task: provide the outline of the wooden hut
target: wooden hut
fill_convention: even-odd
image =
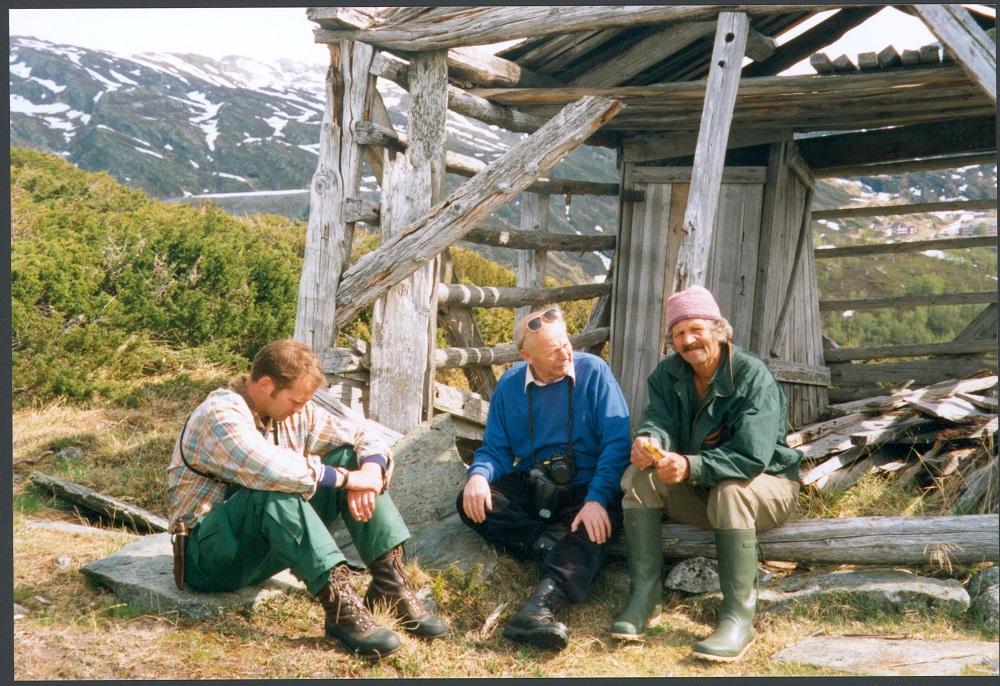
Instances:
[[[322,352],[326,371],[344,397],[364,401],[369,417],[403,432],[436,410],[479,421],[495,380],[490,366],[518,359],[511,345],[483,348],[470,307],[509,307],[599,297],[585,331],[574,337],[574,347],[606,351],[634,415],[644,410],[647,376],[663,354],[662,309],[670,293],[696,283],[711,288],[734,326],[736,340],[766,361],[786,391],[793,426],[812,421],[824,409],[832,381],[842,396],[876,390],[880,380],[928,383],[960,369],[996,368],[996,293],[938,295],[940,302],[984,303],[988,309],[952,344],[863,349],[825,348],[819,320],[821,310],[905,306],[910,302],[821,302],[817,294],[815,260],[929,247],[926,243],[813,250],[811,201],[816,178],[961,167],[995,160],[996,121],[995,19],[954,5],[899,6],[923,20],[941,43],[900,54],[893,48],[830,60],[820,50],[886,6],[703,5],[682,6],[309,8],[317,42],[328,44],[331,56],[319,164],[311,185],[311,208],[295,335]],[[459,239],[521,249],[518,288],[468,288],[453,283],[448,247]],[[549,197],[560,194],[617,196],[620,222],[615,236],[573,236],[546,232]],[[528,136],[491,164],[447,151],[445,125],[448,110]],[[615,256],[605,283],[544,288],[546,252],[612,250]],[[618,184],[550,177],[548,172],[565,153],[584,142],[614,149],[621,175]],[[334,348],[335,332],[368,305],[373,306],[372,342],[368,349]],[[374,80],[388,78],[409,92],[408,132],[394,131]],[[996,206],[993,200],[823,211],[824,218]],[[356,222],[380,227],[382,246],[345,270]],[[378,206],[358,200],[362,159],[367,161],[381,186]],[[497,228],[487,217],[520,195],[520,229]],[[434,370],[461,366],[474,395],[434,383]],[[776,39],[822,10],[835,13],[779,47]],[[863,360],[948,354],[905,366],[862,364]],[[808,57],[818,74],[780,77],[778,73]],[[468,48],[513,39],[526,39],[494,56]],[[933,242],[936,249],[984,245],[978,237]],[[445,198],[445,173],[470,177]],[[435,349],[436,327],[443,327],[451,348]]]

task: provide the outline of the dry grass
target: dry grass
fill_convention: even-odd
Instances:
[[[453,570],[429,574],[411,567],[421,584],[428,587],[452,630],[447,638],[431,643],[407,636],[400,652],[378,663],[365,662],[322,638],[322,609],[302,594],[274,597],[250,613],[230,612],[202,622],[167,614],[137,614],[105,589],[92,586],[79,571],[81,566],[112,553],[134,537],[130,534],[94,535],[28,528],[32,520],[49,519],[83,522],[83,518],[34,490],[25,477],[32,468],[58,474],[163,513],[164,471],[172,442],[189,410],[219,379],[208,374],[172,397],[156,396],[137,408],[54,406],[15,413],[14,600],[31,611],[14,624],[15,679],[148,679],[516,676],[802,676],[822,673],[810,668],[775,663],[771,656],[805,636],[853,634],[996,640],[968,618],[917,612],[889,614],[845,601],[802,605],[781,613],[760,612],[756,622],[759,638],[742,662],[732,665],[704,663],[690,658],[690,645],[712,631],[719,601],[669,594],[662,622],[639,644],[620,644],[605,635],[609,624],[626,599],[628,582],[625,562],[612,560],[603,568],[588,602],[570,607],[564,619],[571,629],[570,646],[559,654],[518,645],[499,637],[502,626],[529,594],[537,577],[534,566],[504,558],[490,583]],[[890,491],[880,482],[864,480],[837,500],[803,494],[800,517],[920,513],[919,494]],[[485,620],[501,603],[508,603],[488,636],[479,636]],[[67,444],[82,448],[83,457],[69,463],[54,456]],[[363,590],[368,578],[358,577],[357,588]],[[383,624],[394,625],[386,614],[378,614]]]

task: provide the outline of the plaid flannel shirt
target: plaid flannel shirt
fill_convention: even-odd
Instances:
[[[190,527],[226,496],[227,484],[197,474],[184,464],[180,451],[182,439],[184,456],[198,470],[250,489],[297,493],[307,500],[315,493],[322,470],[321,457],[338,445],[353,444],[360,459],[373,454],[385,455],[390,464],[386,472],[386,484],[391,476],[392,462],[389,446],[381,439],[366,433],[361,426],[334,416],[310,400],[301,411],[281,422],[263,421],[249,406],[241,391],[241,382],[230,388],[215,390],[193,411],[176,443],[168,470],[168,496],[171,529],[180,518]]]

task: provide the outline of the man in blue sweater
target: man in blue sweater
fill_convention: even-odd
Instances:
[[[553,611],[567,602],[583,602],[602,562],[604,544],[622,523],[620,479],[629,462],[631,440],[629,416],[623,395],[607,364],[597,356],[572,350],[561,311],[557,306],[545,306],[520,319],[515,326],[514,343],[523,358],[502,376],[491,399],[483,446],[475,452],[465,488],[458,496],[457,509],[464,522],[500,549],[521,558],[538,557],[542,562],[539,586],[503,630],[503,635],[510,640],[547,648],[564,649],[568,640],[568,628],[554,617]],[[564,523],[570,532],[558,540],[545,530],[550,523]]]

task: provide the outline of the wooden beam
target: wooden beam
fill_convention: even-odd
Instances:
[[[842,54],[833,60],[832,64],[835,72],[839,73],[844,72],[848,73],[858,71],[858,68],[847,54]]]
[[[980,312],[967,327],[960,332],[954,340],[961,342],[972,340],[998,339],[998,305],[994,302]]]
[[[368,412],[371,419],[404,434],[424,420],[423,408],[432,406],[426,380],[433,379],[433,368],[429,368],[434,339],[431,327],[436,325],[436,307],[432,307],[436,281],[436,266],[433,261],[424,263],[375,301],[372,313],[372,341],[370,347],[370,377]],[[383,246],[424,214],[444,196],[445,165],[447,77],[445,50],[416,54],[411,65],[410,75],[412,90],[408,121],[409,145],[405,153],[386,154],[381,210],[381,237]]]
[[[919,385],[959,378],[985,370],[991,370],[995,373],[997,369],[997,359],[983,356],[958,356],[872,364],[846,363],[830,363],[831,385],[838,387],[861,387],[878,390],[865,393],[868,398],[886,391],[878,386],[879,382],[900,385],[912,381]],[[844,394],[836,393],[834,397],[845,399]]]
[[[347,38],[375,45],[403,50],[416,51],[495,43],[512,39],[615,28],[625,28],[650,24],[713,19],[719,12],[719,6],[523,6],[513,7],[489,6],[439,9],[419,15],[381,16],[355,8],[311,7],[307,9],[307,17],[329,31],[327,38]],[[772,14],[809,13],[817,11],[816,5],[749,5],[725,6],[730,12],[751,13],[756,17]]]
[[[310,184],[310,210],[306,234],[303,265],[299,285],[294,338],[309,344],[314,351],[324,351],[333,341],[337,326],[335,296],[343,267],[350,254],[355,225],[342,219],[343,199],[359,195],[361,168],[361,152],[353,137],[353,121],[366,118],[365,105],[369,102],[368,93],[375,88],[374,78],[368,73],[373,51],[368,45],[343,42],[329,46],[330,63],[325,84],[326,104],[320,131],[319,160]]]
[[[599,182],[571,179],[543,177],[527,188],[529,192],[556,194],[609,196],[618,196],[620,191],[618,183]],[[355,133],[358,143],[362,145],[378,146],[397,151],[405,151],[409,144],[409,137],[389,127],[365,121],[355,123]],[[486,168],[487,162],[447,150],[445,154],[446,171],[468,177],[473,176]]]
[[[29,476],[30,481],[40,487],[50,491],[54,494],[86,509],[108,518],[116,524],[124,523],[136,531],[157,533],[167,531],[168,522],[164,517],[132,504],[97,492],[81,485],[37,472],[32,472]]]
[[[829,167],[817,172],[816,176],[822,178],[845,178],[867,176],[875,176],[885,174],[898,174],[919,171],[931,171],[943,169],[956,169],[968,166],[990,164],[996,164],[996,154],[992,153],[925,158],[880,164],[861,165],[838,167]]]
[[[438,303],[459,304],[469,307],[518,307],[590,299],[608,294],[611,290],[610,282],[558,287],[487,287],[452,284],[438,284]]]
[[[922,124],[862,132],[813,137],[797,141],[798,148],[803,158],[817,177],[823,176],[823,169],[853,165],[889,162],[938,155],[996,151],[996,120],[993,116],[951,121]]]
[[[810,66],[815,70],[817,74],[833,74],[836,70],[833,63],[825,53],[816,53],[809,57]]]
[[[497,105],[454,86],[447,85],[447,97],[448,108],[457,113],[474,118],[485,123],[500,126],[511,131],[532,133],[545,123],[542,119],[501,105]],[[409,79],[409,65],[382,52],[377,54],[372,63],[371,70],[374,75],[388,79],[410,92]]]
[[[997,99],[996,90],[997,73],[996,68],[996,45],[962,7],[956,4],[913,4],[913,8],[936,37],[953,53],[959,64],[995,103]]]
[[[893,45],[889,45],[877,53],[877,62],[879,67],[883,69],[887,69],[895,67],[901,64],[901,57]]]
[[[934,356],[943,355],[960,355],[980,353],[996,352],[997,340],[982,340],[977,341],[953,342],[926,344],[913,344],[859,347],[855,348],[841,348],[823,351],[826,364],[859,360],[884,359],[903,357]]]
[[[819,308],[820,312],[835,311],[864,310],[921,306],[983,304],[997,302],[997,292],[978,292],[930,295],[916,295],[888,298],[870,299],[834,300],[819,300]]]
[[[996,210],[997,206],[997,199],[986,199],[984,200],[959,200],[898,205],[871,206],[854,208],[844,208],[814,211],[812,215],[814,220],[825,219],[835,219],[878,216],[893,216],[946,211]]]
[[[782,382],[825,387],[829,385],[831,376],[828,367],[793,362],[773,358],[763,360],[777,381]]]
[[[826,518],[796,520],[758,534],[758,542],[765,560],[788,561],[815,564],[913,565],[939,565],[941,554],[955,564],[976,564],[986,561],[996,561],[1000,555],[1000,516],[982,515],[892,517]],[[714,532],[685,524],[665,522],[662,527],[662,552],[672,558],[717,557]],[[623,537],[616,537],[609,544],[609,550],[620,554],[626,552]]]
[[[446,343],[453,347],[482,347],[484,343],[472,312],[469,308],[441,303],[435,294],[434,302],[439,328],[443,329]],[[487,399],[491,397],[496,385],[496,377],[491,367],[471,367],[463,369],[470,390]],[[454,263],[450,247],[442,252],[439,258],[438,284],[459,284],[461,277]],[[439,409],[437,403],[437,391],[435,391],[434,408]]]
[[[466,47],[457,47],[448,50],[447,59],[448,74],[451,79],[463,82],[473,86],[547,86],[554,87],[564,85],[559,81],[549,76],[535,72],[516,63],[478,49]]]
[[[863,6],[843,9],[817,25],[779,47],[770,58],[747,65],[743,70],[743,78],[776,75],[836,41],[846,33],[881,10],[883,6]]]
[[[909,252],[937,249],[938,250],[996,246],[996,236],[976,236],[974,237],[935,239],[922,241],[912,241],[827,248],[815,248],[814,255],[817,259],[849,257],[878,254]]]
[[[482,218],[503,206],[514,196],[547,171],[568,152],[580,144],[621,109],[621,103],[601,98],[586,98],[569,106],[535,133],[516,144],[485,170],[468,181],[423,217],[409,226],[375,251],[364,256],[345,272],[337,294],[339,323],[346,323],[381,294],[468,233]]]
[[[454,368],[470,366],[488,366],[504,364],[521,360],[520,354],[512,344],[507,344],[488,348],[440,348],[436,350],[436,367],[441,368]],[[607,340],[609,333],[608,328],[602,328],[580,334],[570,336],[569,340],[574,349],[581,349]]]
[[[522,231],[534,232],[543,237],[548,231],[550,195],[524,192],[520,197],[520,227]],[[547,265],[547,252],[539,249],[531,251],[519,251],[517,255],[517,285],[525,289],[534,290],[544,288]],[[516,320],[529,313],[529,303],[521,303],[514,312]]]
[[[707,21],[664,26],[646,37],[628,46],[622,52],[621,45],[614,46],[618,54],[586,71],[568,84],[572,87],[605,87],[614,86],[624,83],[653,65],[668,58],[699,38],[712,34],[715,29],[715,22]]]
[[[671,292],[676,293],[692,285],[705,284],[709,255],[718,205],[725,154],[749,25],[746,14],[739,12],[721,12],[719,16],[698,137],[698,142],[695,152],[689,194],[682,227],[683,235],[677,260]]]
[[[746,56],[757,62],[763,61],[774,54],[777,48],[775,39],[771,37],[762,34],[751,26],[748,30],[748,34],[745,49]]]
[[[380,221],[380,207],[378,203],[362,199],[354,198],[345,198],[343,202],[341,217],[345,223],[350,223],[361,222],[370,226],[378,226]]]
[[[697,144],[697,134],[673,134],[664,132],[652,134],[640,134],[628,137],[623,144],[623,153],[628,159],[637,163],[646,163],[651,161],[672,159],[692,155]],[[731,129],[726,149],[730,150],[792,140],[794,135],[793,131],[789,128],[765,130],[758,129],[750,130]]]
[[[583,235],[549,233],[542,235],[529,231],[524,231],[496,226],[481,226],[474,228],[465,235],[463,240],[478,244],[515,249],[532,250],[540,249],[550,251],[579,252],[601,251],[614,249],[616,242],[616,236],[603,234]]]

